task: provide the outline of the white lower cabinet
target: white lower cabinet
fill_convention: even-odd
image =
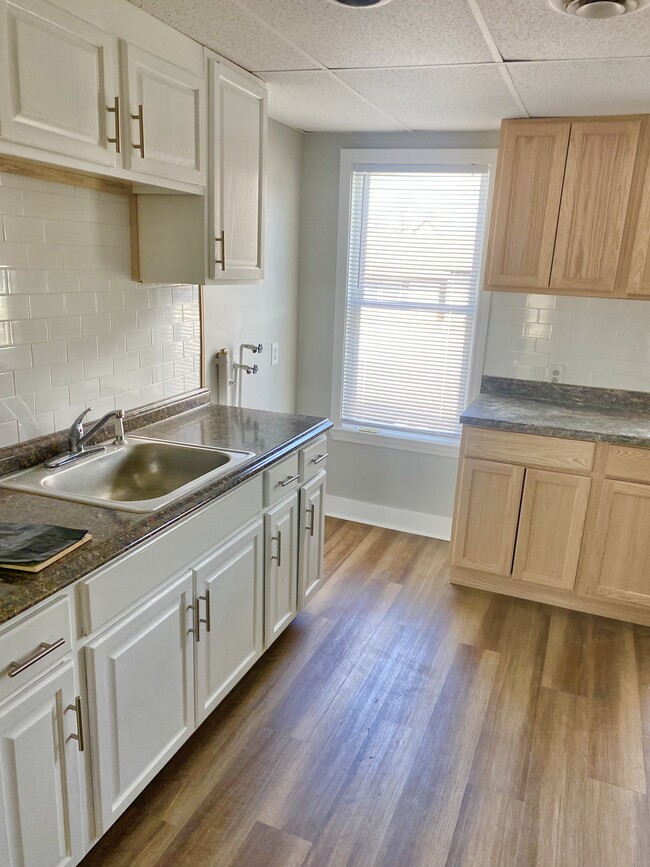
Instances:
[[[152,779],[194,730],[194,682],[193,629],[197,628],[194,615],[192,573],[188,571],[150,601],[89,642],[86,648],[94,780],[95,816],[98,832],[103,833]]]
[[[299,556],[299,608],[303,607],[320,588],[323,582],[323,558],[325,510],[324,509],[326,472],[321,472],[301,488],[300,493]]]
[[[197,671],[197,724],[203,721],[257,660],[264,649],[263,523],[258,520],[195,567],[196,601],[200,630],[196,647]]]
[[[267,648],[296,616],[298,611],[298,571],[297,566],[298,494],[296,493],[267,511],[264,518],[265,528],[265,613],[266,617],[265,632],[265,643]]]
[[[81,748],[85,745],[78,740],[79,724],[73,663],[68,661],[21,693],[0,712],[0,863],[5,867],[62,867],[76,864],[83,854],[81,799]]]

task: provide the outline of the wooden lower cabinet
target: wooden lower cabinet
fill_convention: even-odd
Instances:
[[[76,712],[68,707],[75,704],[76,692],[73,664],[68,662],[24,691],[0,712],[0,863],[5,867],[63,867],[76,864],[82,855],[81,770],[81,755],[78,741],[71,736],[78,734]]]
[[[263,523],[259,519],[195,568],[196,594],[201,631],[196,645],[197,663],[197,724],[204,720],[262,654],[264,647],[264,581],[263,558]]]
[[[478,570],[496,575],[507,576],[511,575],[525,468],[502,463],[470,459],[462,460],[452,557],[453,565]]]
[[[95,818],[99,834],[103,833],[146,786],[194,729],[194,698],[193,629],[197,628],[193,597],[192,573],[188,571],[150,601],[89,642],[86,647],[93,754]]]
[[[297,615],[298,609],[298,583],[297,552],[298,524],[298,492],[267,511],[264,517],[265,549],[265,591],[266,601],[265,646],[269,646]]]
[[[526,472],[514,561],[513,577],[524,581],[563,588],[569,590],[574,588],[591,483],[592,479],[563,473],[527,469]]]
[[[610,479],[605,479],[602,487],[587,566],[587,582],[589,592],[633,603],[650,604],[650,485]]]

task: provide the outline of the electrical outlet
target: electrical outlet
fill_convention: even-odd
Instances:
[[[546,373],[546,378],[548,382],[558,383],[562,383],[564,380],[565,369],[565,365],[561,364],[557,364],[548,367]]]
[[[271,366],[279,364],[279,345],[276,341],[271,344]]]

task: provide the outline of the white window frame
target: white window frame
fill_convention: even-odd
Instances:
[[[383,167],[411,165],[477,165],[488,168],[487,214],[481,263],[478,294],[470,352],[470,360],[465,402],[466,407],[479,393],[485,352],[491,295],[483,289],[489,218],[497,154],[497,149],[341,149],[340,178],[334,339],[333,354],[331,416],[335,426],[329,435],[335,440],[452,457],[458,457],[459,445],[431,436],[405,435],[384,430],[374,433],[358,430],[342,424],[341,415],[343,380],[347,282],[349,247],[352,176],[355,166],[379,166]]]

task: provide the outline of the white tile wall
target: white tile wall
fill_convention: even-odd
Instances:
[[[568,383],[629,390],[650,391],[650,301],[640,301],[494,292],[492,296],[484,370],[485,374],[523,379],[544,380],[549,365],[565,364],[564,382]]]
[[[128,204],[123,196],[0,173],[0,447],[68,427],[76,414],[91,404],[93,418],[115,407],[128,409],[193,389],[200,385],[200,334],[198,286],[157,286],[138,284],[130,280],[130,261]]]

